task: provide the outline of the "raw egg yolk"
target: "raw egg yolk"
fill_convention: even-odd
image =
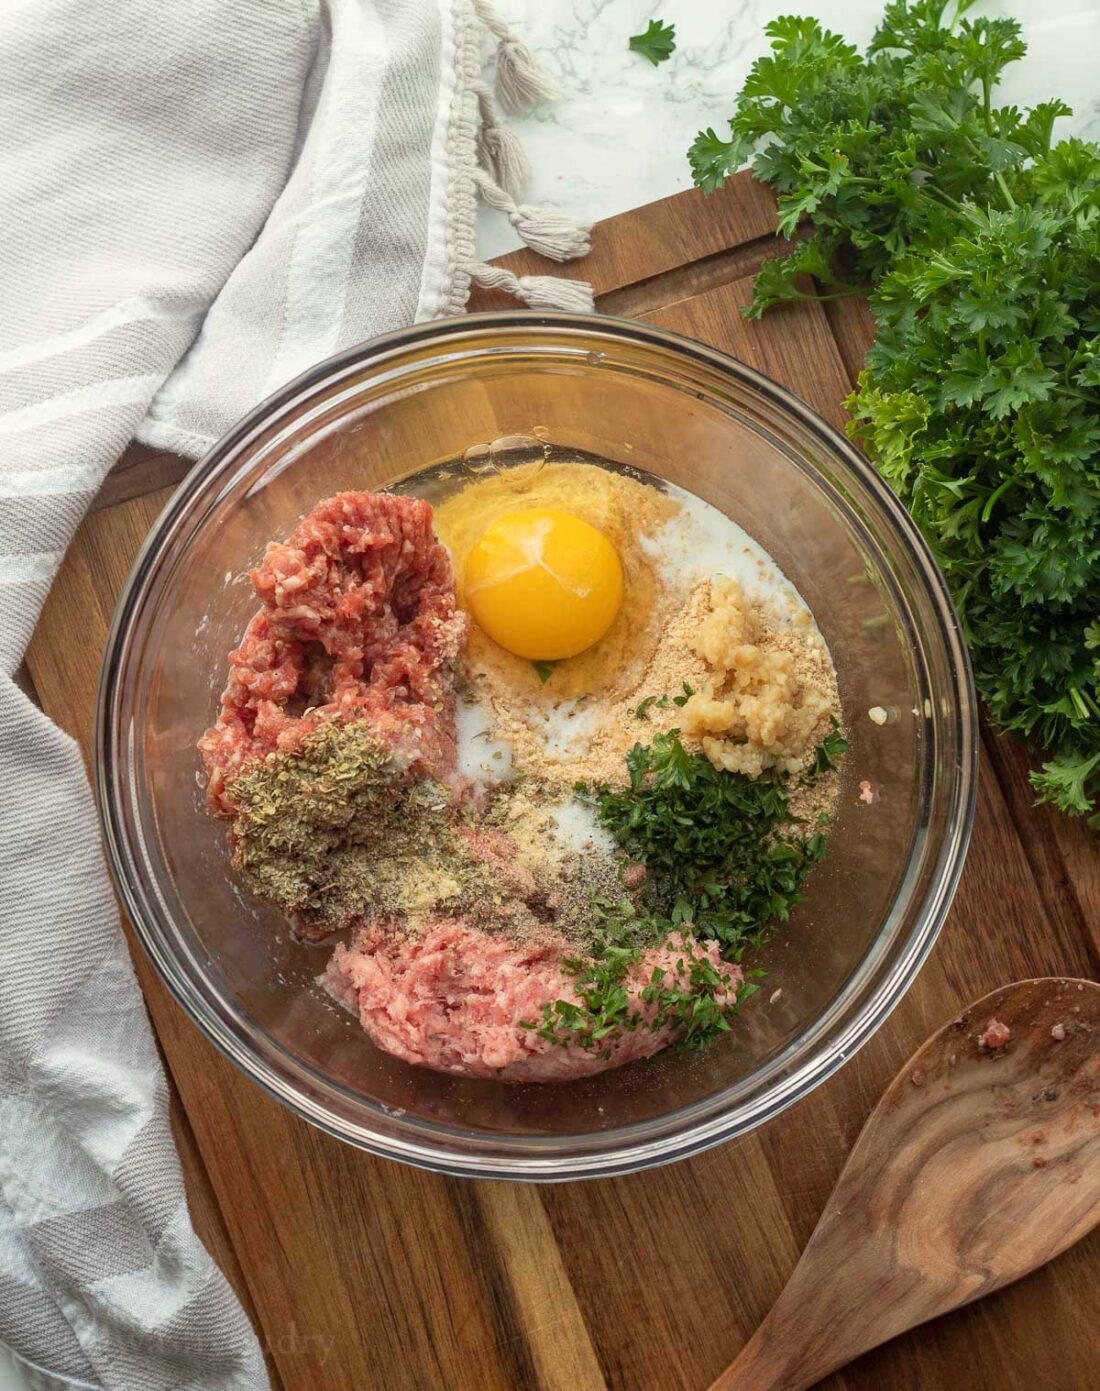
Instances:
[[[464,587],[466,604],[479,627],[500,646],[520,657],[535,660],[556,660],[577,655],[600,639],[610,629],[624,597],[622,567],[616,550],[604,534],[576,516],[557,509],[537,507],[499,516],[474,545],[465,562]]]

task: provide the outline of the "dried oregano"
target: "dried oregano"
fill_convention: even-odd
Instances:
[[[306,737],[295,752],[270,754],[240,775],[227,787],[227,797],[237,814],[234,829],[234,862],[251,891],[277,903],[284,911],[309,924],[339,926],[382,900],[395,879],[408,873],[402,850],[423,858],[445,831],[442,797],[435,783],[411,783],[363,723],[328,721]]]

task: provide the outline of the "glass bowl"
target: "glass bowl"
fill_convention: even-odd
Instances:
[[[425,324],[371,342],[314,367],[243,419],[185,479],[147,539],[119,602],[104,658],[97,723],[96,789],[115,881],[143,944],[182,1007],[225,1054],[271,1094],[326,1131],[375,1153],[453,1174],[550,1180],[620,1173],[686,1156],[763,1123],[819,1085],[862,1045],[900,1000],[934,941],[957,885],[970,829],[975,791],[976,715],[966,653],[944,581],[905,511],[856,449],[797,398],[740,362],[667,331],[609,318],[507,312]],[[373,1048],[357,1023],[313,985],[329,950],[295,943],[279,914],[240,892],[229,866],[225,825],[205,816],[195,740],[214,717],[230,651],[257,604],[241,574],[316,501],[341,489],[378,489],[447,460],[458,470],[486,468],[514,437],[645,471],[685,487],[734,518],[769,551],[809,603],[834,656],[851,744],[827,859],[808,882],[808,898],[758,955],[767,977],[726,1038],[698,1055],[673,1052],[583,1081],[537,1085],[454,1078],[407,1065]],[[871,806],[858,798],[862,779],[875,789]],[[867,718],[871,706],[889,712],[882,726]]]

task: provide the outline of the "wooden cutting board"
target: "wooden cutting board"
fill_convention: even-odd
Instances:
[[[357,1153],[300,1122],[238,1074],[187,1021],[135,946],[135,962],[172,1081],[173,1109],[196,1224],[254,1318],[276,1388],[357,1391],[569,1391],[702,1389],[729,1362],[781,1290],[868,1112],[890,1077],[927,1034],[968,1000],[1017,977],[1100,974],[1100,842],[1080,825],[1030,805],[1026,758],[985,730],[976,829],[960,891],[941,940],[912,990],[877,1036],[830,1082],[765,1128],[690,1161],[635,1176],[553,1187],[450,1180]],[[584,272],[595,282],[603,312],[637,317],[717,345],[785,383],[837,425],[867,339],[867,314],[858,301],[784,308],[757,325],[741,317],[755,267],[773,250],[774,205],[764,189],[741,175],[710,199],[688,192],[599,224]],[[1086,1391],[1100,1383],[1100,1231],[1047,1268],[993,1297],[904,1337],[822,1384],[868,1391]],[[44,709],[89,750],[97,669],[112,607],[138,545],[187,465],[170,456],[134,448],[111,476],[72,546],[28,654],[29,680]],[[503,261],[518,272],[546,274],[547,263],[521,252]],[[486,294],[476,307],[515,304]]]

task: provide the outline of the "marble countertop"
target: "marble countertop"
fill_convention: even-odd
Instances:
[[[562,89],[561,99],[514,123],[533,165],[526,201],[551,203],[581,220],[598,220],[691,187],[686,151],[699,130],[711,125],[720,133],[751,62],[767,48],[763,25],[779,14],[808,13],[861,46],[868,40],[885,6],[882,0],[493,0],[495,10],[518,30]],[[979,5],[973,13],[1011,14],[1021,21],[1030,52],[1012,68],[1000,90],[1001,101],[1028,104],[1057,95],[1074,108],[1075,116],[1060,127],[1100,139],[1100,0],[997,0]],[[676,26],[677,50],[658,68],[628,49],[628,39],[656,16]],[[503,216],[481,209],[478,250],[486,260],[521,244]]]

